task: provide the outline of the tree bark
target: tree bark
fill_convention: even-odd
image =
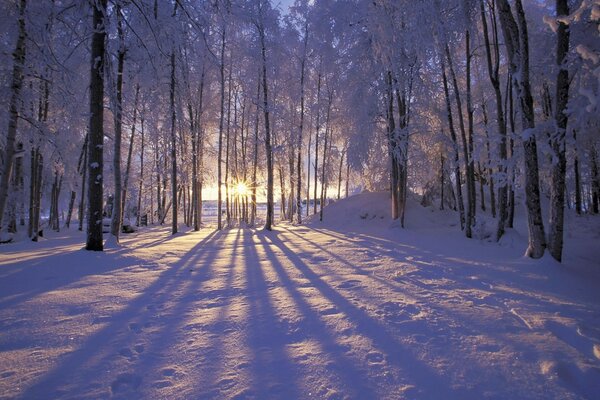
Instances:
[[[104,61],[106,29],[105,17],[107,0],[99,0],[94,3],[93,10],[93,33],[91,46],[90,97],[90,122],[88,156],[89,165],[88,180],[88,224],[86,250],[103,251],[102,215],[103,197],[103,139],[104,135],[103,122],[104,98]]]
[[[8,197],[9,185],[14,162],[14,158],[16,150],[15,143],[19,116],[20,100],[20,95],[24,78],[23,70],[25,61],[26,49],[26,37],[25,18],[26,0],[21,0],[19,8],[19,16],[18,20],[19,32],[13,56],[13,67],[11,89],[11,94],[9,106],[9,122],[4,150],[4,154],[0,154],[0,158],[4,163],[1,173],[0,184],[0,231],[2,228],[2,223]]]
[[[525,169],[525,182],[526,202],[528,213],[529,247],[526,251],[526,255],[532,258],[542,258],[546,247],[546,241],[543,221],[541,212],[537,146],[534,129],[535,123],[533,101],[529,79],[529,54],[527,26],[521,0],[515,0],[517,20],[513,17],[511,7],[507,0],[498,0],[499,14],[508,55],[513,83],[520,103],[522,124],[524,130],[522,134],[524,147]]]
[[[130,173],[133,151],[136,125],[137,121],[137,110],[138,106],[139,92],[140,88],[138,83],[136,86],[133,115],[130,139],[125,173],[122,194],[121,211],[122,209],[120,225],[122,226],[126,207],[127,195]]]
[[[224,22],[221,38],[221,53],[219,70],[220,84],[220,105],[219,128],[218,138],[217,181],[218,187],[217,189],[218,193],[217,210],[218,215],[217,218],[218,224],[217,229],[222,230],[222,161],[223,139],[224,118],[225,110],[224,104],[225,100],[225,81],[224,70],[225,66],[226,28]]]
[[[557,56],[556,61],[559,69],[556,86],[556,131],[552,138],[552,148],[555,158],[552,168],[552,183],[548,246],[549,253],[558,261],[562,261],[564,217],[566,158],[566,130],[568,121],[567,106],[569,95],[569,76],[566,61],[569,45],[569,29],[567,25],[560,21],[560,17],[569,16],[568,0],[556,0],[556,8],[558,21],[557,40]]]
[[[115,127],[114,138],[113,167],[115,190],[112,214],[111,229],[111,234],[117,243],[119,242],[119,235],[121,230],[123,189],[122,186],[121,161],[122,133],[122,97],[123,77],[124,61],[125,57],[124,36],[122,21],[122,13],[120,5],[118,3],[116,7],[117,23],[117,32],[119,43],[117,67],[116,98],[114,104],[114,123]]]
[[[305,84],[305,65],[307,53],[308,41],[308,20],[306,18],[304,28],[304,48],[301,63],[301,80],[300,84],[301,88],[300,109],[300,120],[299,133],[297,145],[297,172],[298,176],[297,183],[296,203],[297,211],[297,223],[302,224],[302,155],[302,149],[304,125],[305,103],[304,82]]]
[[[459,211],[461,229],[465,229],[465,214],[461,183],[461,178],[459,162],[459,158],[458,145],[456,133],[453,120],[452,109],[445,66],[445,64],[442,59],[441,65],[446,107],[447,116],[450,133],[453,144],[454,162],[454,172],[456,184],[456,194]]]
[[[267,167],[267,211],[265,229],[271,231],[272,227],[274,215],[273,190],[273,158],[271,142],[270,120],[268,91],[266,47],[264,27],[261,22],[258,27],[261,47],[262,63],[263,93],[264,118],[265,130],[265,144]]]
[[[171,127],[171,173],[172,195],[172,235],[176,234],[178,231],[178,214],[177,189],[177,155],[176,148],[177,144],[176,131],[176,121],[175,98],[175,51],[172,49],[171,56],[171,71],[170,94]]]

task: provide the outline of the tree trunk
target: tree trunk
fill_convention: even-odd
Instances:
[[[594,145],[591,145],[589,152],[589,156],[591,167],[591,177],[592,199],[591,210],[593,214],[599,214],[600,188],[600,173],[598,163],[598,154]]]
[[[300,84],[301,88],[300,120],[299,133],[297,145],[297,172],[298,176],[297,183],[296,203],[297,211],[297,223],[302,224],[302,169],[302,148],[304,124],[305,102],[304,84],[305,80],[305,63],[307,54],[308,40],[308,20],[306,18],[304,28],[304,46],[303,55],[301,63],[301,80]]]
[[[577,143],[576,132],[577,131],[573,130],[574,150],[574,166],[575,188],[575,206],[576,212],[579,216],[582,211],[582,206],[581,183],[581,177],[579,165],[578,148]]]
[[[462,141],[464,164],[465,162],[465,184],[467,191],[467,205],[464,228],[466,237],[471,239],[472,235],[472,231],[471,229],[473,221],[472,220],[473,216],[472,212],[473,198],[471,181],[470,160],[469,149],[467,141],[467,135],[464,122],[464,118],[462,110],[462,102],[456,76],[453,65],[452,59],[448,45],[446,45],[446,56],[448,61],[448,65],[453,86],[457,108],[458,118]]]
[[[129,144],[127,161],[122,194],[122,204],[121,202],[122,217],[120,223],[122,226],[126,207],[126,203],[130,172],[133,152],[135,133],[135,128],[137,120],[137,112],[139,93],[140,88],[138,83],[136,87],[134,105],[133,117],[130,140]]]
[[[456,184],[456,194],[459,211],[461,229],[465,229],[465,215],[463,198],[461,184],[461,178],[459,162],[458,143],[453,120],[452,109],[450,98],[445,66],[443,59],[441,63],[443,83],[444,90],[448,123],[452,141],[453,142],[454,162],[454,172]]]
[[[226,29],[224,25],[221,38],[221,53],[219,73],[220,81],[220,105],[219,128],[218,139],[217,178],[218,190],[217,212],[218,230],[222,230],[222,162],[223,140],[224,119],[225,109],[224,105],[225,101],[225,77],[224,75],[225,61]]]
[[[258,28],[261,46],[262,62],[263,93],[263,97],[265,132],[265,144],[267,163],[267,211],[265,229],[270,231],[272,228],[274,213],[273,194],[273,158],[271,142],[271,137],[269,113],[268,84],[267,86],[267,69],[266,48],[264,26],[260,25]]]
[[[511,8],[507,0],[498,0],[499,14],[510,64],[510,70],[521,108],[522,125],[524,130],[522,134],[524,147],[525,169],[525,187],[528,216],[529,244],[526,255],[532,258],[542,258],[546,247],[546,241],[541,211],[539,177],[537,153],[537,146],[534,129],[535,123],[533,101],[529,79],[529,54],[527,26],[521,0],[515,0],[517,22],[513,16]]]
[[[5,161],[2,167],[0,182],[0,231],[2,228],[2,224],[5,208],[7,203],[10,179],[12,171],[16,149],[15,144],[19,115],[19,109],[20,95],[24,78],[23,70],[25,61],[26,45],[25,12],[26,4],[25,0],[20,1],[18,24],[19,26],[19,32],[13,56],[13,67],[11,89],[11,94],[9,106],[9,122],[4,150],[4,154],[0,154],[0,161]]]
[[[90,105],[90,124],[88,153],[89,169],[88,175],[89,179],[88,186],[88,222],[86,250],[103,251],[102,215],[103,197],[103,139],[104,135],[103,124],[104,96],[104,47],[106,34],[105,30],[106,24],[104,20],[107,0],[98,0],[93,7],[93,32],[91,50]]]
[[[313,214],[317,214],[317,192],[318,170],[319,141],[320,119],[320,103],[321,81],[321,73],[319,68],[317,86],[317,97],[316,104],[317,108],[316,117],[315,145],[315,152],[314,175],[314,197]]]
[[[113,167],[115,191],[112,214],[111,229],[111,234],[117,243],[119,242],[119,236],[121,229],[122,211],[122,199],[123,195],[121,167],[122,128],[122,97],[123,75],[125,53],[124,42],[124,34],[122,24],[122,14],[121,7],[117,4],[116,8],[118,40],[119,40],[116,91],[116,98],[114,106],[114,122],[115,126],[114,139]]]
[[[170,94],[171,125],[171,173],[172,195],[172,235],[176,234],[178,231],[178,213],[177,190],[177,158],[176,147],[177,143],[176,134],[176,121],[175,98],[175,51],[172,49],[171,56],[171,71]]]
[[[145,143],[144,120],[144,115],[145,114],[141,113],[140,120],[141,127],[140,138],[140,174],[138,186],[137,212],[136,226],[141,226],[142,208],[141,209],[142,202],[143,183],[144,177],[144,157]]]
[[[567,0],[556,0],[556,9],[558,22],[557,41],[557,56],[556,61],[559,69],[556,86],[556,131],[552,137],[551,146],[556,159],[552,167],[552,184],[548,244],[548,249],[551,255],[558,261],[562,261],[564,218],[565,186],[566,164],[566,131],[568,119],[567,112],[567,105],[569,97],[569,76],[566,61],[569,45],[569,30],[567,25],[560,21],[560,17],[569,16],[569,9]]]
[[[254,129],[253,169],[252,176],[252,195],[251,225],[254,226],[256,218],[257,210],[257,186],[258,150],[259,136],[260,102],[261,74],[259,71],[257,82],[256,105],[256,111]]]

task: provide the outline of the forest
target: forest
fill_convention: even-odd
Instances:
[[[0,398],[390,398],[547,398],[592,399],[600,389],[599,205],[600,197],[600,0],[5,0],[0,2],[0,365]]]
[[[2,135],[2,180],[0,186],[0,212],[4,234],[22,231],[35,241],[42,225],[55,231],[75,221],[88,232],[87,248],[102,250],[101,215],[112,217],[110,234],[117,242],[125,219],[139,226],[141,216],[150,223],[170,223],[175,234],[179,221],[200,230],[204,199],[217,200],[218,229],[239,223],[256,224],[258,202],[267,202],[262,222],[268,230],[274,222],[274,203],[280,206],[279,219],[298,223],[328,201],[361,190],[391,190],[392,218],[403,220],[407,193],[418,193],[427,201],[458,210],[461,230],[471,238],[478,211],[488,208],[497,220],[496,241],[514,221],[515,192],[525,191],[529,223],[529,255],[538,259],[546,247],[555,259],[561,260],[564,207],[583,213],[597,213],[600,179],[598,171],[598,2],[591,1],[547,3],[542,1],[436,1],[414,2],[380,1],[298,1],[288,6],[264,1],[133,1],[56,1],[3,3],[1,122],[7,128]],[[549,213],[543,215],[539,204],[544,196],[549,199]]]

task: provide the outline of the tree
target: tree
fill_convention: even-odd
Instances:
[[[551,255],[558,261],[562,260],[564,218],[566,160],[566,131],[568,119],[567,110],[567,105],[569,97],[569,75],[566,60],[569,47],[569,28],[561,19],[569,14],[568,0],[557,0],[556,4],[557,22],[558,20],[557,41],[556,62],[559,68],[556,85],[556,110],[555,114],[556,130],[551,139],[551,145],[555,159],[552,166],[552,184],[549,229],[548,248]]]
[[[24,67],[26,52],[26,35],[25,18],[26,0],[21,0],[19,5],[18,32],[18,36],[13,57],[13,66],[11,90],[11,94],[9,106],[9,120],[5,146],[2,154],[0,154],[0,162],[3,162],[0,181],[0,231],[2,228],[3,218],[8,196],[10,179],[12,172],[16,150],[16,144],[15,142],[19,117],[19,107],[20,95],[23,84],[24,76]]]
[[[524,147],[525,169],[525,181],[526,203],[528,216],[529,245],[526,251],[526,255],[532,258],[542,258],[546,247],[546,240],[541,210],[537,148],[535,133],[535,120],[529,75],[529,52],[527,24],[521,0],[515,0],[516,21],[510,5],[507,0],[498,0],[499,15],[508,55],[513,85],[519,101],[521,113],[521,120],[523,129],[522,138]]]
[[[102,215],[103,197],[103,150],[104,128],[103,124],[104,98],[104,65],[106,26],[105,20],[107,0],[96,0],[93,5],[93,31],[91,47],[90,76],[90,115],[89,122],[88,169],[88,214],[86,250],[97,251],[103,251]]]

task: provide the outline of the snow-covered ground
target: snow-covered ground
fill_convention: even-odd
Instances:
[[[390,222],[386,194],[366,193],[326,207],[324,223],[312,219],[305,226],[278,225],[274,232],[246,229],[187,231],[172,237],[167,228],[149,228],[123,237],[122,247],[95,254],[82,250],[83,236],[74,231],[55,234],[37,244],[24,242],[0,246],[0,397],[36,399],[156,398],[169,399],[485,399],[598,399],[600,391],[600,218],[567,214],[565,261],[561,266],[548,257],[537,261],[522,257],[527,242],[522,223],[509,232],[501,244],[464,239],[458,228],[455,214],[409,204],[405,230]]]

